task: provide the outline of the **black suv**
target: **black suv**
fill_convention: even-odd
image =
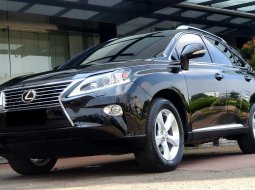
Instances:
[[[242,58],[239,54],[222,39],[210,33],[188,26],[181,26],[176,30],[156,32],[111,40],[99,45],[87,49],[63,65],[49,72],[15,78],[1,85],[0,112],[0,155],[6,158],[13,169],[20,174],[27,175],[49,172],[53,167],[59,157],[86,156],[102,154],[115,154],[134,153],[138,161],[145,170],[162,172],[172,170],[181,162],[184,146],[199,144],[223,137],[237,140],[241,149],[244,153],[255,153],[255,83],[253,70]]]

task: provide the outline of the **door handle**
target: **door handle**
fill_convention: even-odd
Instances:
[[[247,82],[250,82],[252,79],[252,77],[248,75],[244,76],[244,77]]]
[[[215,73],[214,77],[219,81],[223,79],[224,77],[225,76],[219,73]]]

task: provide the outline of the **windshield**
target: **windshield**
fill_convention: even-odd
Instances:
[[[105,64],[111,62],[116,62],[132,60],[139,59],[145,59],[155,57],[162,54],[171,40],[175,33],[174,31],[164,31],[162,32],[157,32],[149,34],[137,35],[123,38],[110,41],[99,45],[89,49],[80,54],[74,59],[65,64],[62,68],[68,68],[80,66],[84,66],[92,64]]]

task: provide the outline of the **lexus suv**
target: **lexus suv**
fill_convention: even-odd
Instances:
[[[247,154],[255,152],[255,83],[253,70],[238,53],[221,38],[210,33],[193,27],[185,26],[180,26],[177,30],[161,31],[110,40],[101,44],[85,50],[69,61],[52,71],[15,78],[1,85],[0,108],[0,155],[6,158],[13,169],[18,173],[25,175],[39,174],[49,172],[54,166],[58,158],[80,156],[87,156],[105,154],[118,154],[133,153],[140,164],[146,171],[157,172],[163,172],[175,169],[182,159],[184,146],[190,146],[211,141],[222,137],[237,140],[242,152]]]

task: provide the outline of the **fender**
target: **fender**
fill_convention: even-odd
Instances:
[[[178,99],[180,99],[184,110],[185,110],[186,132],[189,133],[192,131],[191,127],[188,94],[186,80],[184,75],[181,69],[179,64],[175,63],[162,63],[164,64],[150,65],[143,70],[136,73],[137,78],[134,82],[152,97],[154,98],[158,96],[162,91],[166,95],[162,97],[169,99],[175,104],[177,103],[172,96],[178,96]],[[181,108],[177,107],[178,111]]]

